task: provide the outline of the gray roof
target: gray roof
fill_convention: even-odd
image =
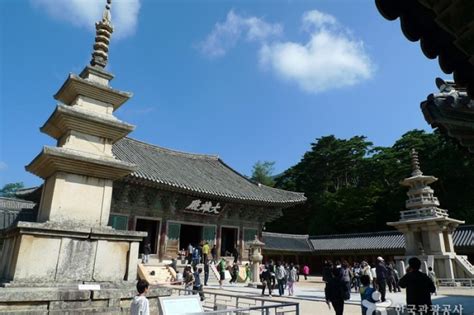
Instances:
[[[18,221],[34,221],[36,218],[36,212],[34,209],[36,205],[34,202],[19,199],[11,198],[0,197],[0,229],[6,228]]]
[[[172,150],[156,146],[129,138],[123,138],[114,144],[113,152],[118,159],[138,165],[137,171],[131,174],[128,178],[157,186],[162,189],[175,191],[190,194],[201,197],[246,204],[285,207],[305,202],[304,194],[277,189],[255,183],[251,181],[228,166],[217,156],[186,153]]]
[[[310,243],[308,239],[308,235],[285,234],[279,233],[263,232],[262,234],[263,242],[265,243],[264,250],[287,251],[310,252],[313,250]]]
[[[389,252],[403,254],[405,247],[405,240],[402,233],[395,231],[384,231],[380,232],[343,234],[314,236],[291,234],[263,232],[264,250],[301,252],[310,251],[317,253],[358,252],[362,251],[373,252]],[[465,225],[457,227],[453,235],[453,242],[456,249],[474,249],[474,225]]]

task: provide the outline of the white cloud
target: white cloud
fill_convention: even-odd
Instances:
[[[0,161],[0,171],[2,171],[6,169],[8,168],[6,167],[8,167],[6,163],[2,161]]]
[[[90,30],[95,30],[95,22],[101,19],[102,13],[106,3],[106,0],[31,0],[33,6],[44,10],[52,17],[56,19],[68,22],[76,26],[86,28]],[[140,0],[114,0],[112,3],[111,15],[112,13],[112,22],[114,26],[114,32],[113,37],[118,38],[123,38],[134,34],[137,24],[138,15],[140,7]]]
[[[281,35],[283,30],[282,26],[279,24],[270,24],[259,18],[255,17],[243,17],[235,13],[232,9],[227,15],[226,20],[222,23],[216,23],[216,24],[210,34],[198,45],[202,53],[212,57],[217,57],[225,55],[227,51],[236,45],[239,39],[243,37],[248,41],[254,41],[261,42],[273,37]]]
[[[283,42],[275,42],[268,44],[263,44],[259,52],[260,64],[274,72],[282,79],[296,83],[300,88],[309,93],[318,93],[331,89],[354,85],[373,76],[374,66],[364,48],[363,42],[352,37],[347,29],[343,28],[333,16],[314,10],[303,13],[303,27],[310,35],[308,42],[302,43],[289,41]]]

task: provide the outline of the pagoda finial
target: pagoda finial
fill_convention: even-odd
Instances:
[[[411,151],[411,157],[412,171],[411,175],[413,176],[417,176],[422,175],[421,168],[420,170],[420,165],[418,157],[418,152],[413,148]]]
[[[97,66],[103,68],[107,65],[108,59],[108,53],[111,34],[113,33],[113,26],[111,22],[111,15],[110,11],[111,7],[111,0],[107,0],[107,3],[103,12],[102,19],[98,22],[96,22],[96,33],[95,42],[93,47],[94,49],[90,63],[93,66]]]

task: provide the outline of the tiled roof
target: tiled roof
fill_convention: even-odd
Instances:
[[[34,209],[36,203],[19,199],[0,197],[0,230],[9,227],[17,221],[34,221],[36,218],[36,212]]]
[[[316,254],[320,253],[343,252],[357,252],[364,251],[373,252],[378,251],[404,253],[405,241],[402,233],[395,231],[385,231],[381,232],[361,233],[329,235],[315,236],[263,232],[264,250],[281,251],[292,251],[296,252],[307,251],[311,251]],[[455,249],[466,248],[474,249],[474,225],[464,225],[457,228],[453,235],[453,241]]]
[[[312,248],[307,235],[285,234],[279,233],[263,232],[262,234],[263,242],[265,243],[264,250],[289,251],[307,252],[311,252]]]
[[[137,171],[128,176],[128,178],[155,185],[163,189],[186,193],[206,198],[211,198],[224,201],[236,202],[247,204],[285,207],[305,202],[304,194],[277,189],[255,183],[251,181],[228,166],[218,156],[184,153],[156,146],[129,138],[124,138],[113,145],[113,152],[118,159],[138,165]]]
[[[403,234],[396,232],[386,231],[388,232],[359,233],[357,234],[346,234],[317,236],[311,236],[310,240],[315,252],[334,251],[372,250],[388,250],[403,251],[405,244]]]

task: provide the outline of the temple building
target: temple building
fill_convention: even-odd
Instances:
[[[202,241],[207,241],[211,246],[215,244],[219,256],[230,255],[235,247],[239,252],[241,258],[246,259],[247,250],[246,243],[254,240],[256,234],[260,236],[265,224],[281,215],[283,209],[307,200],[303,194],[276,189],[253,182],[224,163],[218,156],[186,153],[168,149],[146,143],[130,138],[124,138],[113,145],[113,153],[118,159],[137,165],[137,170],[123,179],[114,183],[112,203],[109,224],[117,229],[144,231],[148,232],[148,240],[151,244],[152,252],[162,260],[167,260],[177,256],[179,250],[186,249],[189,244],[195,246]]]

